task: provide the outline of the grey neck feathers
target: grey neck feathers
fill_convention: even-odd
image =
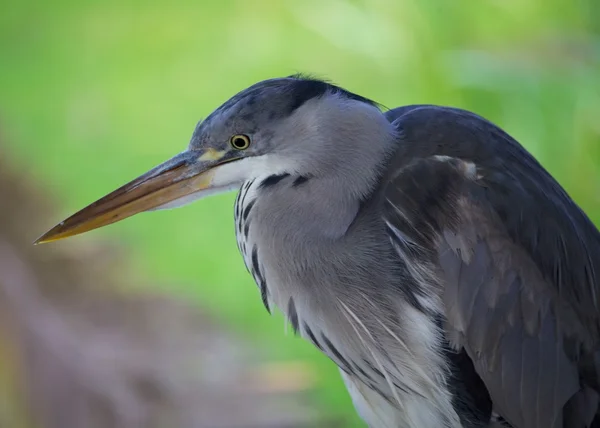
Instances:
[[[305,237],[333,239],[343,236],[358,213],[361,202],[373,192],[388,158],[395,146],[396,137],[394,128],[378,109],[362,102],[331,95],[310,101],[298,109],[289,120],[283,124],[288,129],[280,129],[277,134],[291,136],[291,142],[281,143],[285,147],[281,155],[291,161],[289,178],[266,190],[266,201],[270,207],[265,219],[272,222],[283,221],[288,222],[288,226],[280,229],[292,234],[301,229]],[[290,222],[298,224],[294,229],[289,227]]]
[[[370,193],[378,178],[386,158],[396,145],[397,138],[395,128],[376,107],[362,102],[342,97],[334,94],[308,101],[293,113],[289,120],[282,123],[282,128],[277,134],[289,139],[281,144],[284,148],[282,155],[292,160],[291,172],[331,181],[331,185],[344,187],[344,194],[353,199],[360,199]]]

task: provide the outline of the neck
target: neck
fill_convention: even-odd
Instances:
[[[359,135],[354,132],[354,138],[366,138],[370,143],[357,142],[362,149],[353,151],[349,148],[338,150],[340,158],[327,160],[329,167],[304,173],[297,172],[272,175],[260,179],[260,184],[253,184],[258,207],[263,212],[258,214],[272,233],[286,233],[285,239],[294,239],[295,234],[302,234],[304,239],[309,238],[311,243],[318,239],[333,240],[343,237],[359,212],[362,203],[372,195],[382,174],[394,140],[392,135],[374,131],[369,134]],[[348,140],[347,144],[351,145],[352,141]]]
[[[376,107],[357,101],[332,97],[305,103],[290,121],[282,123],[276,131],[277,135],[294,136],[294,140],[282,140],[277,143],[278,152],[225,165],[220,168],[230,170],[227,176],[252,176],[249,172],[262,172],[251,181],[252,185],[243,185],[240,197],[239,215],[243,218],[243,212],[250,203],[247,217],[252,225],[264,235],[265,239],[292,240],[299,242],[314,242],[318,240],[333,240],[343,237],[359,212],[362,202],[370,197],[380,180],[388,158],[396,146],[395,128]]]
[[[395,128],[381,112],[378,108],[360,101],[336,97],[327,98],[308,102],[300,108],[293,121],[287,125],[291,129],[284,129],[282,135],[301,135],[280,156],[293,160],[293,174],[314,178],[314,182],[320,182],[323,187],[320,195],[324,204],[335,192],[339,192],[341,196],[355,202],[362,200],[371,193],[379,179],[387,159],[396,146],[397,137]]]

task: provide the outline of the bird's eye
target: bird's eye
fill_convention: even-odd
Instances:
[[[243,150],[247,149],[250,145],[250,138],[246,135],[242,134],[238,134],[231,137],[230,142],[231,145],[234,149],[239,150]]]

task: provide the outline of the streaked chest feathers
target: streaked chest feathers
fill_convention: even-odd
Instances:
[[[261,202],[261,187],[266,180],[277,181],[279,176],[270,176],[248,181],[242,186],[235,203],[235,217],[237,242],[246,266],[258,286],[263,303],[269,312],[276,306],[285,314],[294,332],[311,342],[338,365],[359,412],[374,427],[461,427],[460,423],[451,403],[451,397],[446,386],[446,373],[443,359],[439,352],[439,330],[431,319],[400,298],[385,302],[375,301],[378,297],[373,295],[367,286],[361,289],[360,284],[348,283],[348,289],[354,289],[353,294],[341,292],[335,288],[345,284],[312,283],[316,278],[307,271],[306,276],[282,277],[279,264],[286,263],[285,257],[273,252],[273,247],[283,248],[291,242],[278,242],[266,249],[264,243],[274,238],[264,223],[254,221],[253,215]]]

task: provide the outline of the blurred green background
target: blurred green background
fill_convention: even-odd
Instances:
[[[0,6],[0,124],[5,142],[2,155],[30,179],[42,184],[48,197],[57,201],[59,212],[46,219],[48,226],[185,148],[196,122],[242,88],[262,79],[302,72],[316,74],[392,108],[402,104],[431,103],[467,108],[497,123],[526,146],[560,182],[596,223],[600,222],[600,2],[593,0],[576,1],[359,0],[258,1],[240,0],[204,1],[37,1],[4,1]],[[346,416],[350,426],[359,425],[335,367],[303,341],[283,333],[283,319],[267,316],[252,280],[246,272],[235,243],[232,208],[234,195],[221,195],[179,210],[150,213],[74,239],[83,241],[112,240],[125,249],[128,261],[120,273],[134,289],[150,279],[170,286],[165,290],[210,309],[215,317],[264,350],[274,361],[305,360],[320,377],[313,403],[323,413]],[[45,230],[30,230],[32,241]]]

